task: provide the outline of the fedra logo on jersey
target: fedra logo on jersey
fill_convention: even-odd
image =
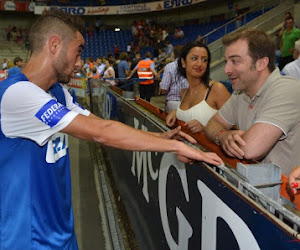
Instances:
[[[37,112],[35,116],[44,123],[52,128],[54,126],[62,119],[64,115],[66,115],[69,111],[65,106],[52,99],[47,103]]]

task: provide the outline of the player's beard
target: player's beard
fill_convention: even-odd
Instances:
[[[54,61],[52,65],[56,75],[57,79],[58,82],[61,83],[66,84],[70,82],[71,74],[72,72],[69,74],[66,73],[66,69],[68,69],[69,65],[67,58],[66,51],[66,49],[63,49],[60,54],[58,58]]]

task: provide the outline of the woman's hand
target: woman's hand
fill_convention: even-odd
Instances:
[[[166,125],[169,127],[173,127],[176,121],[176,110],[171,111],[167,116],[166,119]]]
[[[191,131],[193,133],[198,133],[204,130],[204,126],[197,120],[192,120],[190,121],[186,123],[185,122],[185,127]]]
[[[288,177],[288,183],[291,190],[294,195],[297,194],[297,190],[300,189],[300,166],[298,166],[294,168],[290,173]]]

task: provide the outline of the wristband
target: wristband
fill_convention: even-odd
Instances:
[[[222,133],[226,131],[222,129],[220,130],[216,133],[216,134],[214,138],[214,141],[216,145],[220,145],[220,141],[219,138]]]

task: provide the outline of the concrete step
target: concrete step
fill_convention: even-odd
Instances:
[[[20,57],[25,61],[28,60],[29,56],[29,51],[27,49],[20,47],[17,44],[17,47],[5,48],[0,48],[0,62],[2,62],[3,58],[6,58],[11,60],[12,62],[14,58],[19,56]]]
[[[12,62],[14,58],[19,56],[20,57],[25,61],[28,60],[29,56],[29,52],[28,50],[24,48],[24,44],[21,45],[23,46],[18,45],[16,42],[12,41],[7,41],[6,39],[0,38],[0,62],[2,62],[3,58],[6,58],[11,60]]]

